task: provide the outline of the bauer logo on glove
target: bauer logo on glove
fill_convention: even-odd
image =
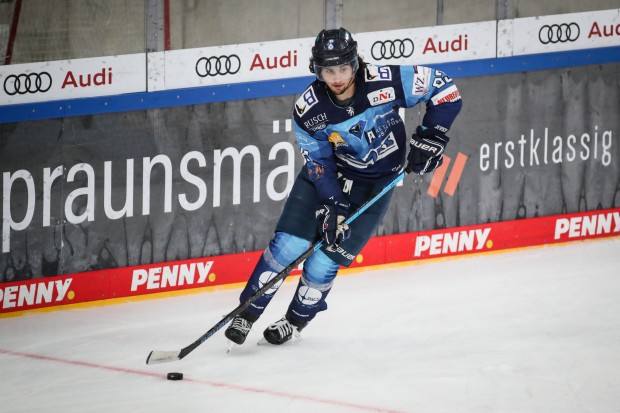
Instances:
[[[407,158],[408,164],[405,170],[408,174],[412,172],[422,175],[432,172],[443,163],[443,154],[449,139],[444,133],[436,129],[429,129],[422,126],[418,126],[415,134],[412,135],[410,142],[410,150]]]

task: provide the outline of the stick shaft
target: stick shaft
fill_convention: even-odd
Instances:
[[[321,240],[315,243],[250,297],[225,316],[210,329],[195,341],[179,351],[152,351],[147,358],[147,364],[152,364],[178,360],[183,358],[222,328],[231,322],[233,318],[240,314],[246,309],[255,301],[278,282],[288,276],[295,268],[323,246],[324,242]],[[366,202],[345,220],[345,224],[349,224],[391,190],[404,178],[404,172],[401,172],[398,176],[383,188],[382,191]]]

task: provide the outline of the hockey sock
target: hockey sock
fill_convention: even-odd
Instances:
[[[300,238],[279,231],[271,241],[269,246],[264,252],[258,262],[240,297],[240,302],[244,302],[267,283],[308,248],[309,242]],[[281,280],[250,305],[241,315],[247,319],[254,322],[258,319],[277,291],[284,280]]]
[[[333,284],[321,285],[317,285],[310,283],[302,277],[301,277],[297,287],[295,295],[287,311],[286,317],[293,324],[297,326],[300,332],[316,315],[319,312],[327,309],[327,304],[325,300]]]
[[[321,251],[318,251],[304,263],[304,270],[297,287],[295,295],[287,311],[287,318],[301,330],[309,322],[315,317],[318,312],[323,311],[327,309],[327,304],[325,300],[332,287],[334,278],[336,277],[339,266]]]

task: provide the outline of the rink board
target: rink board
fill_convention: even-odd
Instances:
[[[245,282],[262,252],[253,252],[160,263],[148,265],[88,272],[15,283],[4,283],[0,288],[1,314],[50,307],[62,307],[66,305],[136,296]],[[392,235],[373,238],[356,258],[351,268],[469,254],[475,254],[620,235],[620,208],[525,219],[446,229]],[[300,274],[301,267],[291,273]]]

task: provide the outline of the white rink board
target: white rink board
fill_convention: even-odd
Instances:
[[[498,32],[497,57],[503,57],[564,51],[606,47],[616,46],[620,45],[620,9],[593,12],[575,13],[559,15],[523,18],[511,20],[503,20],[498,22]]]
[[[66,99],[118,95],[137,92],[170,90],[304,77],[310,76],[308,65],[314,41],[315,37],[147,53],[0,66],[0,105],[53,101]],[[380,65],[393,64],[415,64],[426,65],[585,49],[620,46],[620,9],[601,11],[440,26],[374,32],[354,33],[360,53],[366,61]]]
[[[107,96],[146,91],[146,54],[123,55],[22,64],[0,66],[0,105],[50,101],[89,97]]]
[[[426,64],[462,61],[490,58],[494,58],[496,54],[496,21],[449,25],[431,27],[356,34],[355,38],[358,42],[359,53],[369,62],[380,64],[395,64],[399,65]]]
[[[298,39],[270,42],[245,44],[149,53],[149,91],[177,89],[225,84],[309,76],[308,65],[315,38]],[[377,64],[423,64],[471,60],[496,57],[496,21],[486,22],[355,34],[359,52],[366,61]],[[403,48],[399,56],[394,53],[390,54],[390,50],[397,51],[392,47]],[[397,41],[399,46],[393,46]]]

